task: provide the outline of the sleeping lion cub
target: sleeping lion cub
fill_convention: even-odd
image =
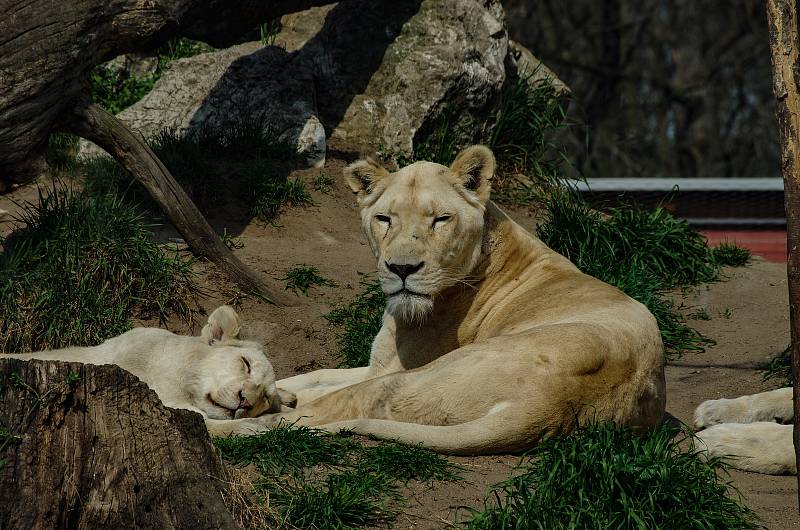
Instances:
[[[210,433],[217,435],[230,433],[227,426],[233,419],[257,416],[264,413],[281,411],[281,403],[291,404],[294,396],[276,389],[274,369],[257,343],[238,340],[241,323],[235,311],[229,306],[222,306],[212,312],[199,337],[180,336],[160,328],[136,328],[93,347],[73,347],[64,349],[23,354],[1,354],[6,358],[52,360],[98,364],[114,364],[132,373],[154,390],[165,406],[192,410],[203,415]]]
[[[616,288],[587,275],[505,215],[488,199],[496,162],[489,148],[475,145],[461,152],[450,167],[420,161],[392,173],[369,159],[351,164],[344,173],[360,204],[362,226],[375,257],[381,286],[388,300],[381,328],[373,342],[369,367],[321,370],[279,381],[278,385],[297,394],[297,410],[235,420],[237,432],[259,431],[283,421],[335,431],[343,429],[409,443],[420,443],[441,453],[480,454],[527,450],[545,435],[573,430],[577,420],[611,421],[644,431],[661,421],[665,402],[662,341],[655,319],[645,307]]]
[[[734,398],[704,401],[695,411],[695,426],[705,429],[696,434],[711,456],[730,457],[730,464],[735,468],[767,474],[793,474],[797,472],[791,425],[793,414],[792,387]]]

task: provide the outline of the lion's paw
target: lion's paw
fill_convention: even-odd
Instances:
[[[745,470],[768,474],[778,474],[797,473],[793,447],[791,425],[782,425],[771,422],[757,422],[748,424],[724,423],[712,426],[696,434],[699,441],[699,448],[706,450],[708,456],[730,458],[729,463],[734,467]]]
[[[694,418],[694,423],[697,428],[702,428],[724,423],[748,423],[751,421],[747,404],[739,398],[735,399],[727,399],[709,400],[700,404],[695,411]]]

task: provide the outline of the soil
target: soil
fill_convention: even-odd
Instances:
[[[232,204],[219,204],[209,221],[222,233],[223,227],[239,237],[244,246],[234,252],[257,272],[280,280],[291,267],[302,264],[315,265],[323,276],[337,281],[338,287],[313,287],[307,296],[296,296],[293,306],[280,308],[241,295],[212,264],[200,262],[195,266],[202,291],[197,303],[206,312],[223,303],[235,304],[244,321],[243,336],[263,343],[280,379],[319,368],[333,368],[338,364],[335,330],[322,316],[332,308],[350,301],[359,291],[360,275],[374,271],[374,259],[361,232],[359,217],[354,198],[340,176],[344,162],[330,159],[324,169],[299,171],[294,174],[310,180],[322,172],[336,177],[331,193],[312,192],[316,206],[286,209],[273,226],[248,221],[241,209]],[[772,389],[775,385],[763,383],[756,366],[784,349],[789,339],[787,290],[785,265],[756,260],[748,267],[724,270],[725,280],[675,294],[690,314],[703,307],[711,319],[690,321],[695,328],[718,343],[703,353],[689,353],[667,367],[668,413],[684,423],[691,424],[693,409],[705,399],[736,396]],[[481,507],[487,487],[508,477],[519,457],[509,455],[452,459],[465,468],[465,481],[408,487],[408,502],[396,523],[397,528],[445,528],[466,514],[462,507]],[[774,529],[800,528],[797,504],[795,477],[763,475],[733,471],[729,479],[767,527]],[[36,185],[28,185],[0,198],[0,210],[19,211],[13,201],[36,200]],[[535,215],[522,209],[510,208],[511,215],[530,230],[535,227]],[[165,227],[157,234],[162,243],[179,236]],[[167,326],[177,332],[187,332],[191,326],[176,320]],[[11,225],[10,217],[0,217],[0,236],[9,232]],[[203,321],[202,314],[192,328],[196,333]],[[141,325],[156,325],[151,321],[141,321]]]

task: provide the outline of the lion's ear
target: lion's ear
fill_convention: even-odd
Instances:
[[[481,145],[474,145],[463,150],[457,155],[450,168],[464,188],[474,192],[480,201],[485,203],[488,199],[491,189],[491,182],[495,169],[495,158],[490,149]]]
[[[223,305],[214,310],[209,316],[207,324],[203,328],[200,335],[207,341],[209,345],[219,341],[225,341],[238,338],[241,328],[241,322],[240,318],[233,308],[227,305]]]
[[[369,192],[375,183],[389,176],[389,172],[380,164],[370,157],[368,157],[351,164],[344,168],[344,175],[352,191],[360,197]]]

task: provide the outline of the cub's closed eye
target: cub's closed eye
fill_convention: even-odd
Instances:
[[[241,358],[247,370],[247,373],[250,374],[251,372],[251,367],[249,361],[245,358],[243,357]]]
[[[375,219],[380,222],[383,223],[391,224],[391,218],[388,216],[379,214],[375,216]]]
[[[434,218],[433,223],[434,228],[437,224],[441,224],[446,222],[451,219],[451,215],[441,215],[443,216],[438,216]]]

